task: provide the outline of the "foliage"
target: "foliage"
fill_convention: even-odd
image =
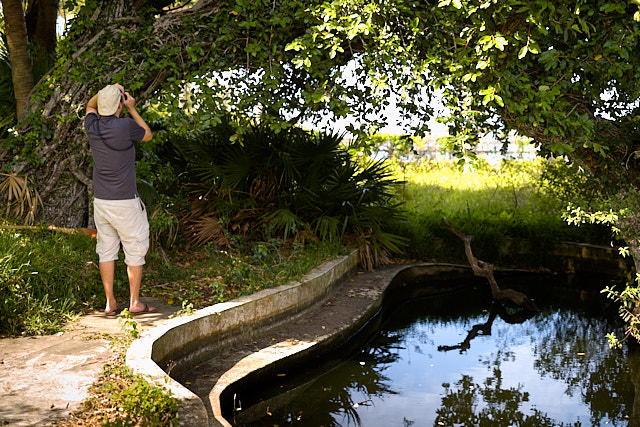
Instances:
[[[95,306],[103,293],[98,270],[93,260],[94,243],[88,236],[77,234],[54,233],[48,230],[30,231],[0,229],[0,301],[0,334],[23,334],[28,335],[53,333],[59,331],[64,323],[74,317],[84,307]]]
[[[437,2],[377,2],[354,0],[268,2],[242,0],[227,2],[200,0],[172,13],[149,1],[112,2],[87,0],[72,20],[59,47],[57,64],[32,93],[31,113],[17,128],[18,133],[1,136],[0,164],[18,173],[33,172],[42,198],[47,201],[46,219],[78,226],[86,211],[72,216],[59,213],[74,200],[88,200],[90,161],[77,113],[96,90],[106,83],[121,82],[135,95],[149,101],[143,114],[150,114],[151,106],[182,135],[217,125],[231,110],[241,120],[230,138],[239,142],[256,118],[277,133],[305,119],[316,120],[353,114],[366,127],[380,124],[367,118],[385,108],[395,94],[404,115],[415,118],[414,133],[422,134],[434,112],[430,100],[437,91],[445,100],[451,137],[447,141],[461,155],[472,152],[480,137],[490,131],[504,136],[512,128],[541,146],[542,152],[563,155],[592,174],[601,196],[584,210],[606,211],[611,198],[624,207],[636,209],[640,184],[640,152],[637,116],[639,66],[637,4],[610,0],[582,0],[570,3],[553,0],[491,0],[479,3],[465,0],[441,0]],[[640,264],[640,215],[630,211],[619,228],[636,261]],[[302,227],[286,206],[269,223],[279,224],[281,232]],[[318,230],[338,230],[343,226],[329,219],[318,226]]]
[[[340,145],[342,138],[338,135],[308,132],[297,128],[291,128],[277,132],[265,125],[253,125],[247,129],[238,143],[230,145],[229,140],[236,132],[230,121],[225,121],[215,127],[195,133],[190,136],[168,135],[167,141],[174,149],[159,149],[168,155],[156,165],[171,164],[173,168],[181,169],[178,183],[190,199],[192,208],[184,219],[184,229],[190,233],[189,239],[194,244],[201,245],[211,241],[223,249],[233,246],[231,235],[251,239],[264,240],[273,237],[340,241],[344,238],[362,243],[365,266],[370,267],[382,260],[387,252],[398,252],[402,240],[387,232],[389,225],[401,218],[391,190],[395,183],[381,161],[356,162]]]
[[[217,2],[202,0],[170,12],[162,3],[147,1],[117,3],[91,0],[78,9],[60,44],[58,63],[33,92],[33,113],[20,128],[21,138],[7,137],[3,142],[6,152],[3,159],[19,169],[46,161],[52,152],[58,152],[59,171],[75,171],[75,181],[79,165],[86,169],[86,147],[81,150],[80,118],[76,113],[94,92],[105,83],[119,82],[147,102],[143,114],[150,115],[152,109],[180,134],[217,125],[231,110],[239,119],[233,139],[238,140],[256,117],[277,132],[302,121],[351,115],[365,127],[380,124],[368,118],[388,105],[392,95],[396,95],[404,116],[413,118],[416,133],[424,132],[434,110],[430,102],[435,93],[442,93],[449,111],[450,142],[461,153],[472,151],[480,136],[491,130],[507,136],[507,127],[533,138],[546,151],[569,155],[592,168],[598,168],[606,152],[609,168],[602,168],[611,183],[627,182],[619,176],[634,175],[635,129],[632,111],[637,95],[637,24],[632,18],[638,7],[608,0],[594,0],[568,4],[552,0],[538,0],[525,4],[515,0],[477,2],[443,0],[433,3],[348,1],[277,2],[257,1]],[[630,172],[620,170],[629,158]],[[47,188],[41,195],[47,199],[53,189]]]
[[[293,243],[274,239],[263,242],[251,242],[236,238],[235,249],[221,250],[213,244],[208,244],[200,250],[179,251],[170,255],[173,261],[169,264],[152,261],[145,275],[148,291],[171,304],[181,307],[182,314],[187,314],[193,311],[243,295],[248,295],[263,289],[276,287],[299,279],[313,268],[326,261],[345,254],[345,248],[332,244],[319,242]]]
[[[568,223],[580,226],[584,224],[601,224],[609,227],[613,235],[620,235],[633,236],[631,241],[626,240],[627,246],[619,247],[619,251],[622,257],[632,256],[636,261],[635,265],[637,271],[640,254],[638,247],[638,233],[637,222],[634,217],[635,213],[626,206],[630,206],[629,200],[620,200],[616,198],[612,198],[606,201],[601,201],[599,206],[607,206],[609,210],[587,211],[581,207],[570,203],[563,215],[563,219]],[[640,309],[638,303],[640,295],[640,273],[636,272],[636,278],[629,281],[624,289],[620,290],[608,286],[602,291],[609,298],[619,304],[620,317],[626,322],[626,329],[624,337],[620,338],[612,332],[607,335],[611,347],[621,348],[621,343],[632,337],[640,341]],[[638,201],[638,195],[633,191],[629,191],[634,200]]]
[[[95,252],[95,240],[84,234],[57,233],[46,229],[0,229],[0,336],[48,334],[61,330],[68,321],[85,312],[103,310],[105,302]],[[157,252],[148,254],[142,291],[144,295],[160,297],[170,304],[191,304],[197,309],[266,288],[278,286],[297,279],[321,263],[345,252],[339,245],[319,243],[293,244],[274,239],[264,242],[253,242],[237,239],[234,250],[222,251],[211,244],[200,250],[186,250],[180,244],[164,254]],[[115,292],[120,301],[127,299],[129,290],[125,267],[121,261],[116,261]]]
[[[400,135],[376,133],[359,139],[355,142],[358,152],[362,152],[367,155],[374,155],[380,153],[385,153],[385,157],[389,159],[394,159],[407,158],[407,156],[415,152],[414,144],[419,143],[418,138],[413,137],[406,135]]]
[[[393,86],[395,92],[405,95],[399,105],[407,116],[415,117],[416,132],[425,131],[426,118],[431,117],[429,105],[411,104],[418,92],[427,96],[439,91],[450,115],[442,118],[449,126],[450,142],[461,154],[472,149],[487,132],[506,135],[505,129],[514,129],[541,144],[543,151],[569,156],[593,167],[607,155],[618,158],[633,153],[637,132],[633,110],[638,98],[638,48],[636,37],[639,24],[632,18],[637,7],[628,3],[603,0],[568,3],[549,0],[538,0],[524,4],[519,1],[487,1],[482,3],[460,0],[442,0],[436,3],[392,3],[336,0],[308,10],[310,14],[320,20],[288,47],[299,52],[293,62],[311,72],[321,63],[332,57],[332,53],[357,42],[364,53],[359,63],[363,73],[368,73],[370,87],[386,89]]]
[[[620,316],[626,323],[625,336],[621,338],[612,332],[607,335],[611,347],[621,348],[623,342],[632,337],[636,338],[640,336],[640,316],[637,307],[637,301],[640,300],[640,286],[637,285],[640,283],[640,274],[636,274],[635,285],[630,283],[621,291],[609,286],[605,287],[602,292],[606,294],[608,298],[620,304],[619,309]]]
[[[619,145],[621,156],[638,150],[620,136],[635,134],[632,111],[637,95],[637,23],[633,19],[634,5],[606,0],[583,1],[569,4],[552,0],[537,0],[523,5],[517,0],[476,2],[444,0],[432,3],[348,1],[344,0],[301,2],[240,1],[224,3],[202,0],[171,13],[156,2],[139,1],[135,12],[128,1],[120,8],[108,2],[92,1],[79,8],[60,43],[58,63],[33,94],[34,110],[21,141],[6,141],[12,152],[30,162],[37,162],[43,144],[54,136],[64,141],[63,132],[78,128],[79,118],[74,113],[84,102],[66,91],[78,84],[86,85],[85,102],[102,84],[119,81],[136,94],[155,94],[150,103],[180,132],[215,126],[230,110],[242,119],[239,135],[256,115],[277,131],[305,119],[326,119],[329,112],[340,118],[350,113],[365,126],[377,126],[368,118],[388,105],[391,94],[397,94],[404,115],[415,119],[415,131],[421,133],[434,112],[429,100],[440,90],[452,115],[448,118],[455,145],[472,147],[485,132],[509,127],[534,138],[546,150],[596,163],[602,153],[613,154]],[[51,97],[59,102],[57,112],[45,111],[44,117],[59,117],[59,123],[42,123],[40,109]]]

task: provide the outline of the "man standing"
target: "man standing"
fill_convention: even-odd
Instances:
[[[85,128],[89,141],[94,161],[93,179],[94,187],[94,218],[97,230],[96,252],[99,256],[100,273],[106,296],[105,315],[115,315],[120,311],[113,293],[115,262],[118,258],[119,248],[122,243],[130,288],[129,311],[133,314],[156,312],[156,309],[140,301],[140,290],[144,263],[149,244],[149,224],[144,206],[140,200],[136,183],[134,142],[152,140],[152,132],[135,108],[135,100],[120,84],[106,86],[90,99],[86,107]],[[123,118],[119,117],[125,107],[128,111],[131,117]]]

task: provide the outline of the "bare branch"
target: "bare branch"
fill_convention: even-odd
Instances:
[[[476,276],[486,278],[489,282],[493,298],[499,302],[509,301],[518,306],[531,311],[536,311],[538,310],[534,302],[522,293],[511,289],[501,290],[496,281],[493,273],[494,269],[493,265],[477,259],[473,254],[471,247],[471,243],[473,239],[473,235],[467,235],[456,229],[443,217],[441,221],[442,226],[450,231],[463,240],[465,247],[465,253],[469,263],[473,271]]]

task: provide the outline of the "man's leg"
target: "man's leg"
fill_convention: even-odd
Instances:
[[[143,311],[145,308],[145,304],[140,301],[140,291],[143,269],[143,265],[135,266],[131,266],[127,265],[127,271],[130,287],[130,300],[129,311],[133,313],[134,312]],[[153,312],[156,308],[149,306],[148,310]]]
[[[114,279],[115,261],[108,261],[106,262],[100,262],[99,266],[102,282],[106,297],[106,302],[105,313],[108,313],[118,309],[116,299],[115,299],[113,287],[114,287]]]

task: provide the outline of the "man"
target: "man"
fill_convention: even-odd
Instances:
[[[114,278],[115,262],[118,258],[119,248],[122,243],[130,288],[129,311],[133,314],[156,312],[156,309],[140,301],[140,290],[144,263],[149,244],[149,226],[145,209],[139,197],[136,184],[134,142],[147,141],[152,139],[151,130],[135,109],[135,99],[118,84],[106,86],[90,99],[86,107],[85,128],[93,155],[94,167],[93,173],[94,193],[94,219],[97,230],[96,252],[99,256],[100,273],[106,296],[105,315],[115,315],[121,311],[114,296]],[[128,111],[131,117],[123,118],[119,117],[125,107]]]

